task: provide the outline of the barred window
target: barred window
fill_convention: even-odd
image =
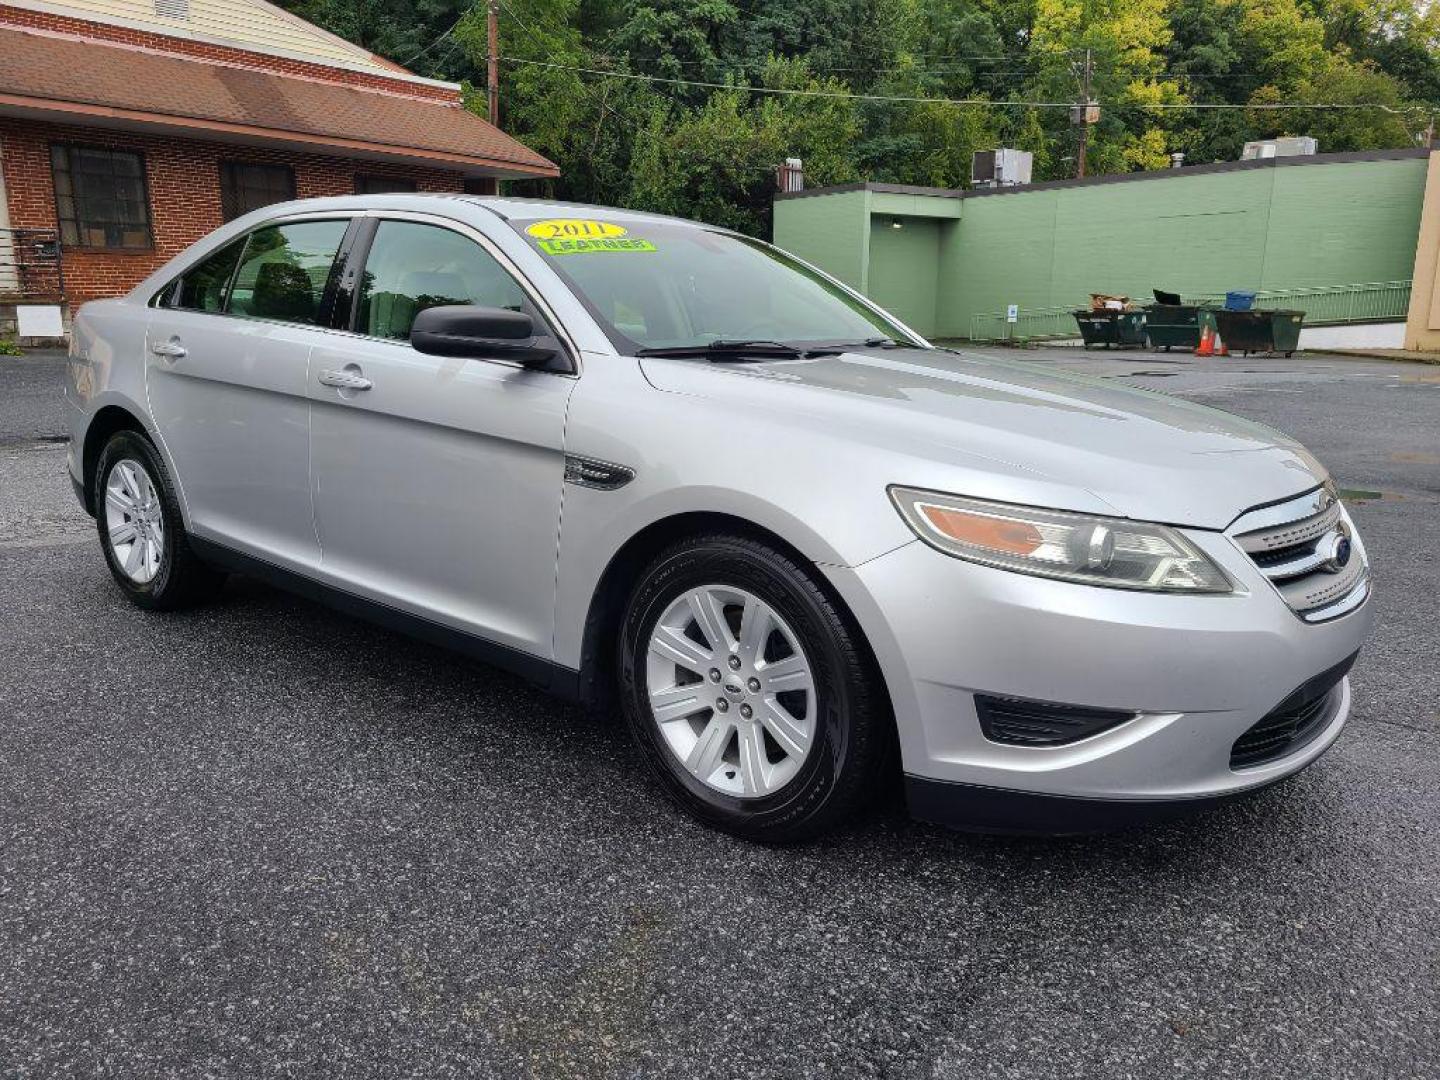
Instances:
[[[410,193],[417,191],[417,183],[412,179],[395,178],[368,174],[356,174],[354,188],[356,194]]]
[[[56,143],[51,148],[52,169],[58,221],[63,243],[74,246],[128,249],[149,249],[152,245],[150,209],[143,156],[137,152]]]
[[[292,200],[296,197],[294,171],[287,166],[258,164],[234,161],[221,161],[220,167],[222,214],[225,221],[230,221],[254,210],[276,203]]]

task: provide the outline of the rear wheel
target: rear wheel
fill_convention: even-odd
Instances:
[[[209,599],[223,582],[223,575],[202,563],[191,550],[172,483],[154,446],[139,432],[125,430],[113,435],[99,454],[95,484],[95,515],[101,543],[113,577],[128,597],[141,608],[172,611]]]
[[[639,748],[667,793],[683,808],[707,824],[755,840],[778,843],[809,838],[855,814],[878,789],[891,740],[889,717],[872,666],[855,630],[821,588],[812,569],[757,541],[718,535],[688,540],[662,553],[642,575],[631,598],[622,628],[619,656],[624,713]]]

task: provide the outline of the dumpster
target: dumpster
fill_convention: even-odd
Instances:
[[[1293,310],[1263,310],[1235,311],[1223,309],[1215,312],[1219,333],[1226,347],[1232,352],[1240,352],[1247,355],[1252,352],[1284,353],[1288,358],[1296,350],[1305,312]]]
[[[1200,307],[1193,305],[1184,305],[1179,295],[1157,289],[1153,291],[1157,302],[1147,306],[1145,314],[1145,329],[1151,348],[1168,351],[1175,346],[1193,351],[1200,342]]]
[[[1145,312],[1138,310],[1093,309],[1077,309],[1074,313],[1086,349],[1096,345],[1127,347],[1131,346],[1140,347],[1145,344]]]

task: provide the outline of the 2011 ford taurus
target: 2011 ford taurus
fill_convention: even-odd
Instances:
[[[398,195],[304,201],[266,208],[229,224],[165,265],[126,297],[84,305],[75,319],[69,379],[70,471],[118,586],[140,607],[169,610],[211,596],[228,570],[257,575],[516,670],[562,695],[619,708],[664,791],[704,823],[773,843],[811,836],[853,815],[899,765],[914,815],[978,829],[1077,831],[1157,816],[1260,788],[1309,765],[1336,740],[1352,707],[1347,672],[1372,624],[1367,554],[1326,470],[1294,440],[1256,424],[1155,393],[937,348],[847,287],[767,244],[715,228],[652,215],[524,200]]]

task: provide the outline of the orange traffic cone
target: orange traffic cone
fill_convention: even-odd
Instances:
[[[1195,351],[1195,355],[1199,357],[1210,357],[1215,355],[1215,345],[1217,336],[1213,328],[1207,322],[1202,328],[1200,341]]]

